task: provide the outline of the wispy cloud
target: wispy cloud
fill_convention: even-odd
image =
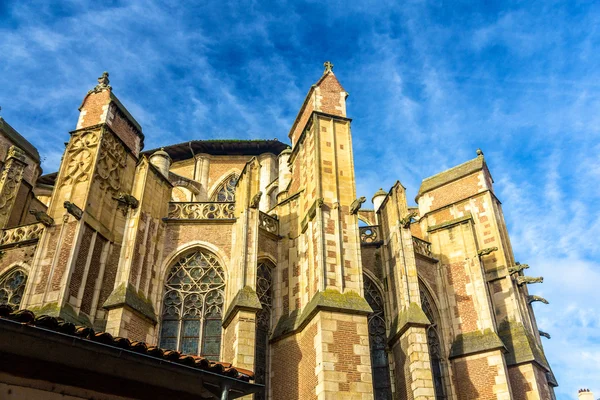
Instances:
[[[532,265],[532,273],[546,276],[545,283],[531,288],[551,300],[551,306],[535,305],[540,327],[554,336],[544,344],[560,384],[559,399],[573,399],[579,386],[588,386],[600,394],[600,378],[594,376],[600,351],[600,339],[597,334],[600,255],[597,239],[600,235],[600,194],[596,188],[600,179],[600,55],[600,5],[593,2],[454,2],[450,7],[434,1],[255,1],[190,2],[179,8],[160,1],[125,0],[99,3],[84,0],[58,1],[0,1],[0,101],[3,116],[42,151],[46,173],[57,169],[70,130],[74,129],[81,100],[101,72],[108,69],[114,91],[145,129],[147,148],[193,139],[214,138],[278,138],[283,141],[309,87],[319,76],[322,63],[330,58],[343,85],[349,91],[348,112],[353,119],[353,139],[358,192],[368,198],[380,187],[387,189],[398,179],[406,186],[410,202],[424,178],[475,156],[475,148],[483,148],[505,213],[517,259]]]

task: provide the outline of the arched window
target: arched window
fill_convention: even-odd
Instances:
[[[0,278],[0,304],[7,304],[18,309],[21,304],[27,279],[27,275],[25,271],[19,268],[17,268],[10,271]]]
[[[222,327],[221,322],[223,311],[225,280],[223,269],[215,255],[205,250],[198,250],[180,258],[170,270],[165,285],[163,302],[162,323],[160,338],[160,346],[169,349],[177,350],[186,354],[199,354],[211,360],[219,360]]]
[[[268,385],[268,341],[270,333],[272,302],[272,267],[270,263],[260,262],[257,268],[257,273],[256,292],[260,301],[262,308],[257,314],[256,319],[256,340],[255,363],[255,383]],[[267,398],[268,389],[265,385],[265,392],[255,394],[255,400],[262,400]]]
[[[446,399],[442,365],[443,356],[439,336],[439,320],[437,312],[434,305],[433,300],[427,290],[421,285],[420,289],[421,305],[424,312],[427,317],[432,324],[427,329],[427,340],[431,363],[431,368],[435,392],[436,400],[444,400]]]
[[[239,178],[236,174],[232,174],[226,179],[216,191],[213,196],[212,201],[223,202],[231,202],[235,201],[235,189],[237,182]]]
[[[373,281],[365,274],[363,274],[364,290],[365,299],[374,311],[368,316],[368,328],[371,353],[372,377],[373,381],[374,397],[375,400],[391,400],[391,386],[388,356],[386,350],[386,344],[387,340],[383,298],[379,290]]]

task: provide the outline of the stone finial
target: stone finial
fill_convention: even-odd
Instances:
[[[333,70],[334,64],[329,61],[327,61],[324,63],[325,71],[324,69],[324,74],[329,72],[333,72]]]
[[[109,73],[105,71],[104,71],[100,77],[98,79],[98,84],[88,93],[97,93],[102,91],[106,89],[111,89],[109,78]]]
[[[477,156],[483,156],[484,154],[483,152],[479,147],[476,151]]]

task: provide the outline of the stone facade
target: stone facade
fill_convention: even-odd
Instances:
[[[266,387],[255,399],[553,399],[554,376],[544,355],[541,339],[530,302],[540,299],[529,295],[525,265],[515,262],[500,203],[494,193],[492,177],[480,150],[474,159],[423,181],[414,207],[409,206],[402,183],[373,195],[374,210],[361,209],[356,190],[350,119],[346,115],[346,93],[327,62],[324,74],[310,89],[289,132],[290,146],[275,140],[241,141],[194,141],[143,152],[143,130],[116,97],[105,74],[83,100],[77,125],[71,135],[58,173],[40,176],[38,151],[1,119],[0,154],[4,158],[0,182],[0,290],[5,290],[2,301],[134,340],[217,359],[256,372],[256,381]],[[24,284],[5,278],[16,271],[27,278]]]

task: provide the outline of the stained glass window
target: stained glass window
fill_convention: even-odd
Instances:
[[[364,289],[365,298],[373,311],[368,317],[368,327],[370,346],[374,396],[375,400],[392,400],[390,374],[388,356],[386,349],[387,336],[386,335],[386,326],[384,310],[384,301],[380,291],[375,284],[367,275],[363,275]]]
[[[176,350],[186,354],[200,354],[211,360],[218,360],[220,351],[221,337],[221,323],[225,283],[224,272],[217,258],[211,252],[200,250],[181,257],[171,269],[167,278],[163,300],[162,323],[160,337],[160,347]]]
[[[227,178],[215,193],[213,197],[212,201],[223,202],[231,202],[235,201],[235,189],[237,182],[239,178],[237,175],[233,174]]]
[[[24,292],[27,279],[27,274],[21,269],[17,268],[10,271],[0,278],[0,304],[6,304],[19,309]]]
[[[427,290],[422,285],[420,288],[420,293],[422,309],[429,320],[432,324],[427,329],[427,340],[431,363],[431,368],[435,392],[436,400],[443,400],[447,399],[445,392],[445,388],[442,365],[443,360],[442,353],[438,331],[439,327],[439,320],[437,312],[434,306],[433,300]]]
[[[255,383],[267,385],[268,381],[267,379],[268,363],[268,342],[270,331],[270,325],[272,305],[272,265],[265,263],[259,263],[257,269],[257,276],[256,291],[261,304],[262,308],[257,314],[256,321],[256,342],[255,365]],[[255,400],[262,400],[267,398],[266,394],[269,390],[265,386],[265,393],[259,393],[255,394]]]

